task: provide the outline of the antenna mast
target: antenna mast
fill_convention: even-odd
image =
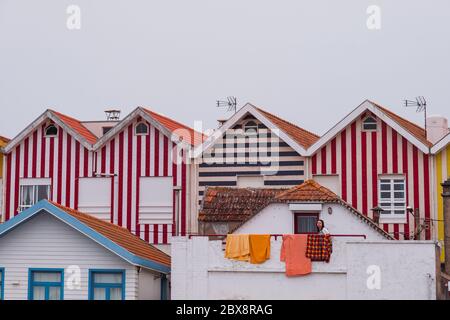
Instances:
[[[227,101],[221,100],[217,100],[217,107],[227,107],[227,111],[234,111],[235,114],[237,110],[237,101],[236,97],[232,96],[228,96],[230,97],[227,97]]]
[[[416,112],[424,112],[424,122],[425,134],[425,138],[427,138],[427,104],[426,100],[423,96],[419,96],[415,98],[415,101],[409,100],[404,100],[404,106],[407,107],[416,107]]]

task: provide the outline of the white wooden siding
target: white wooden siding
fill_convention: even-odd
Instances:
[[[126,300],[132,300],[137,299],[139,289],[137,268],[66,224],[47,213],[43,213],[24,223],[9,233],[0,238],[0,267],[5,267],[5,299],[23,300],[28,298],[28,268],[66,268],[72,265],[78,265],[81,270],[81,288],[77,290],[71,290],[67,287],[69,275],[66,271],[65,277],[64,300],[72,299],[83,300],[88,299],[88,277],[89,269],[126,269]],[[154,282],[142,284],[152,286]],[[152,298],[160,298],[153,295]]]

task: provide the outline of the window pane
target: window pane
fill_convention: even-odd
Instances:
[[[381,198],[386,199],[390,199],[391,197],[391,193],[389,192],[381,192]]]
[[[122,300],[122,288],[110,288],[110,300]]]
[[[59,272],[33,272],[33,281],[36,282],[61,282],[61,273]]]
[[[21,186],[21,196],[22,194],[21,205],[24,206],[30,206],[34,204],[33,201],[33,186]]]
[[[404,197],[404,192],[394,192],[394,198],[399,199],[403,199]]]
[[[384,214],[391,214],[391,210],[385,210],[380,213]]]
[[[122,273],[94,273],[94,283],[120,284],[122,283]]]
[[[405,180],[401,179],[398,179],[394,180],[394,183],[399,183],[404,184],[405,182]]]
[[[394,186],[394,190],[396,190],[403,191],[405,186],[403,185],[405,184],[395,184]]]
[[[389,184],[392,182],[389,180],[385,179],[381,179],[380,182],[385,184]]]
[[[313,233],[317,231],[316,222],[317,224],[317,217],[315,216],[297,216],[297,232],[302,233]]]
[[[93,294],[94,294],[93,300],[106,300],[106,289],[104,288],[94,288]]]
[[[373,130],[377,129],[377,125],[376,124],[366,123],[365,123],[363,127],[366,130]]]
[[[394,206],[397,207],[403,207],[407,204],[403,203],[395,203]]]
[[[405,214],[405,210],[396,210],[395,209],[394,214],[403,214],[401,215]]]
[[[44,185],[41,185],[37,186],[37,198],[36,200],[37,202],[41,200],[48,199],[49,187],[50,186]]]
[[[45,287],[40,286],[37,286],[33,287],[33,300],[45,300]]]
[[[61,300],[60,292],[61,293],[60,287],[50,287],[49,290],[49,300]]]
[[[381,184],[380,187],[381,190],[384,191],[390,191],[391,189],[391,188],[390,184]]]

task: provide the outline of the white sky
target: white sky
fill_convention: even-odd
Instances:
[[[412,109],[405,110],[402,106],[402,99],[423,95],[428,99],[430,114],[442,114],[450,117],[450,63],[450,1],[446,0],[340,0],[188,0],[141,1],[133,0],[0,0],[0,135],[12,137],[49,107],[83,120],[104,120],[103,110],[113,107],[122,109],[124,115],[139,105],[146,106],[191,126],[195,120],[203,120],[206,127],[216,127],[216,119],[231,116],[225,110],[215,108],[215,101],[230,95],[236,95],[240,104],[250,102],[321,135],[365,99],[372,99],[415,121],[421,121],[421,116]],[[81,30],[68,30],[66,9],[73,3],[81,8]],[[377,4],[381,9],[381,30],[368,30],[366,8]]]

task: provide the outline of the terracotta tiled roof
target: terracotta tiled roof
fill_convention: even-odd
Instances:
[[[246,189],[235,188],[215,187],[207,189],[203,200],[203,206],[199,214],[199,221],[206,222],[239,222],[229,233],[232,233],[271,203],[307,202],[326,203],[338,203],[345,207],[353,214],[387,239],[395,239],[370,219],[354,208],[329,189],[312,180],[307,180],[302,184],[289,189],[258,189],[244,188]]]
[[[160,123],[170,131],[173,132],[177,131],[176,134],[182,137],[184,141],[186,141],[190,144],[194,146],[200,145],[206,138],[204,134],[200,133],[189,127],[174,120],[162,115],[148,109],[143,108],[143,110]]]
[[[142,258],[150,260],[158,263],[170,267],[171,259],[168,255],[134,235],[126,229],[105,221],[96,218],[89,215],[63,206],[54,202],[51,202],[52,204],[78,220],[89,227],[130,252]]]
[[[306,149],[316,142],[320,137],[317,135],[302,128],[298,127],[298,126],[276,116],[260,108],[255,108],[260,112],[279,128],[279,129],[283,131],[304,148]]]
[[[294,187],[278,195],[277,195],[276,199],[283,201],[299,201],[306,202],[304,201],[323,202],[334,202],[340,199],[337,195],[325,187],[322,186],[313,180],[307,180],[302,184]]]
[[[209,187],[205,191],[202,204],[202,207],[199,213],[199,221],[209,222],[218,221],[237,222],[246,221],[270,203],[274,201],[275,196],[285,191],[286,189],[247,188]]]
[[[427,140],[426,135],[426,130],[418,125],[400,116],[376,103],[371,101],[371,103],[377,107],[378,109],[384,113],[399,125],[413,135],[419,140],[423,143],[428,146],[432,146],[431,142]]]
[[[55,115],[63,122],[72,129],[79,134],[90,143],[93,144],[97,141],[97,137],[90,131],[79,121],[73,118],[58,112],[51,110],[51,112]]]

